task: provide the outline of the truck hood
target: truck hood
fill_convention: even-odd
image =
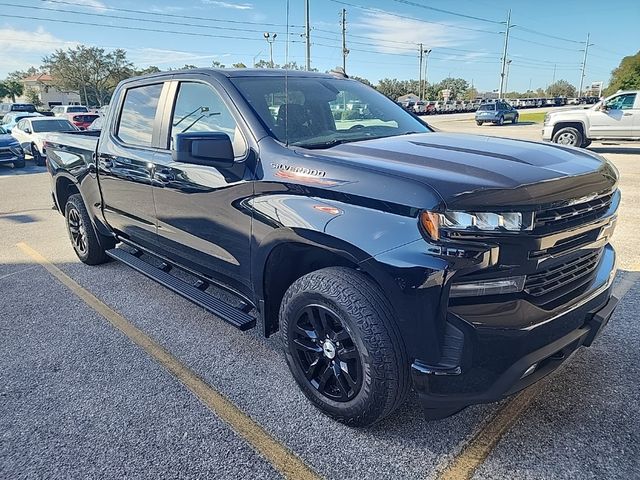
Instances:
[[[596,154],[584,150],[549,144],[473,135],[442,133],[428,133],[369,140],[339,145],[321,153],[351,163],[355,168],[372,169],[392,177],[404,177],[427,185],[441,197],[447,208],[456,209],[470,208],[527,206],[531,209],[612,189],[617,183],[617,171],[608,161]]]

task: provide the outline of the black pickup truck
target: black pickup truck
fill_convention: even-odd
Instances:
[[[554,370],[580,346],[589,346],[609,319],[618,301],[610,291],[615,272],[615,254],[609,242],[615,226],[620,199],[617,170],[606,160],[591,152],[557,145],[437,132],[373,89],[340,75],[274,70],[203,70],[164,73],[127,80],[117,86],[99,138],[78,134],[52,136],[45,145],[54,201],[65,217],[73,247],[81,261],[94,266],[115,257],[242,330],[259,325],[267,337],[280,330],[289,367],[303,392],[321,411],[346,424],[364,426],[380,420],[397,408],[413,387],[431,419],[450,415],[470,404],[495,401],[526,387]]]

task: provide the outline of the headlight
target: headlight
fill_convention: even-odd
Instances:
[[[25,153],[24,152],[22,148],[19,144],[13,144],[15,145],[10,145],[9,149],[11,150],[14,155],[21,156]]]
[[[544,117],[544,120],[543,125],[548,125],[550,117],[550,114],[548,113],[546,113]]]
[[[490,231],[501,232],[518,232],[532,229],[533,221],[533,216],[531,213],[509,212],[498,213],[488,212],[472,212],[450,211],[442,213],[423,211],[420,216],[420,223],[424,231],[432,240],[438,240],[441,235],[441,230]]]

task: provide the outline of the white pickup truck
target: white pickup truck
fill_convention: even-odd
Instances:
[[[620,91],[589,108],[583,109],[573,109],[547,113],[545,117],[542,135],[544,141],[552,141],[556,143],[580,147],[586,147],[594,140],[613,140],[640,141],[640,91]]]

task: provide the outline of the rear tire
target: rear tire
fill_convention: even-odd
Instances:
[[[496,123],[500,126],[504,125],[504,117],[502,116],[501,115]]]
[[[552,141],[558,144],[579,147],[583,145],[583,137],[580,131],[573,127],[565,127],[558,130],[553,136]]]
[[[43,166],[46,164],[45,159],[41,154],[35,144],[31,144],[31,151],[33,159],[35,164],[39,166]]]
[[[284,338],[286,358],[294,378],[303,392],[312,403],[325,414],[347,425],[362,427],[378,422],[390,414],[405,400],[410,384],[409,367],[405,349],[394,321],[391,306],[378,286],[362,273],[344,267],[331,267],[309,273],[295,281],[286,292],[282,301],[279,316]]]
[[[478,126],[482,126],[483,124],[483,122],[481,121],[476,121],[476,122]]]
[[[113,240],[104,237],[104,243],[102,246],[99,240],[83,201],[81,194],[73,194],[68,199],[65,208],[65,217],[68,233],[73,247],[79,259],[84,263],[91,265],[95,265],[107,262],[110,258],[106,255],[104,246],[112,249]]]

